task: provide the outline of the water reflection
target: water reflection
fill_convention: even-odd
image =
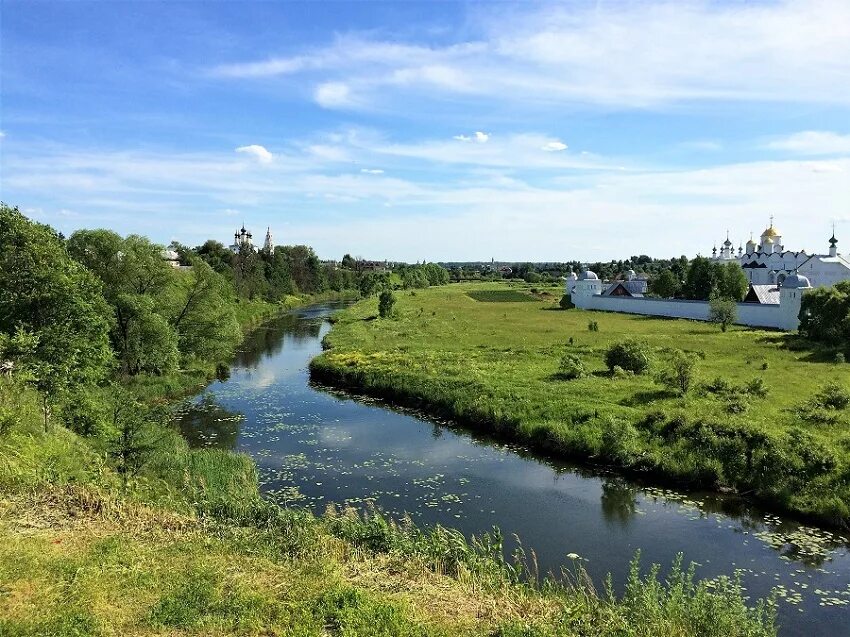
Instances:
[[[635,485],[631,484],[620,478],[608,478],[603,480],[602,486],[601,505],[602,514],[609,523],[616,524],[625,528],[637,513],[637,497],[638,489]]]
[[[179,408],[175,413],[175,422],[181,433],[192,448],[212,448],[232,450],[236,449],[241,424],[244,420],[244,415],[227,409],[220,405],[213,394],[204,393],[198,401]]]

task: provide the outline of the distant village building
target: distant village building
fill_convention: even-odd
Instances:
[[[169,264],[172,268],[180,268],[180,257],[177,251],[166,249],[162,250],[160,254],[162,259]]]
[[[829,251],[825,254],[807,254],[805,250],[796,251],[786,250],[780,232],[774,227],[772,218],[769,226],[762,234],[758,244],[751,238],[746,244],[746,249],[739,245],[737,255],[731,240],[727,237],[718,253],[716,245],[712,252],[712,260],[716,262],[738,262],[752,285],[781,285],[785,278],[795,273],[804,274],[814,287],[830,286],[840,281],[850,280],[850,260],[837,252],[837,240],[833,234],[829,241]]]

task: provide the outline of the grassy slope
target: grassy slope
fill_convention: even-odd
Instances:
[[[437,410],[552,451],[654,472],[707,487],[733,486],[758,495],[775,505],[845,526],[850,520],[850,426],[842,414],[827,414],[836,420],[829,424],[804,423],[796,409],[830,380],[849,385],[850,366],[819,362],[809,352],[789,350],[781,333],[735,327],[723,334],[712,324],[575,310],[557,311],[558,290],[551,289],[537,302],[499,302],[517,293],[500,284],[463,284],[398,295],[396,320],[368,320],[376,314],[376,300],[365,300],[340,315],[325,343],[332,349],[313,362],[313,375],[326,381]],[[610,344],[628,337],[644,340],[653,348],[656,368],[664,365],[674,347],[705,356],[698,364],[702,382],[720,376],[738,385],[761,377],[770,392],[766,398],[745,397],[746,413],[730,414],[728,401],[707,392],[691,392],[685,399],[662,389],[650,375],[613,377],[605,372],[604,352]],[[567,382],[557,376],[559,360],[568,353],[580,355],[593,374]],[[598,321],[599,332],[588,331],[589,320]]]
[[[775,634],[771,612],[749,610],[740,590],[727,580],[711,590],[682,576],[678,584],[661,586],[654,575],[632,579],[625,601],[596,596],[586,585],[523,584],[520,570],[499,559],[498,543],[469,544],[456,532],[440,529],[429,532],[389,523],[376,513],[365,519],[350,512],[331,512],[319,519],[300,509],[282,510],[259,499],[252,463],[243,456],[209,451],[189,452],[175,440],[124,494],[97,445],[55,424],[50,432],[43,432],[35,394],[3,386],[4,407],[16,417],[0,440],[0,636],[174,635],[292,635],[387,636],[490,635],[540,637],[554,635],[617,636],[642,635],[769,636]]]

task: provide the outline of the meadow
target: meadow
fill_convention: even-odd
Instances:
[[[559,289],[493,283],[463,284],[399,293],[393,318],[377,319],[376,301],[368,298],[336,316],[333,331],[325,338],[328,351],[311,363],[315,379],[430,411],[554,454],[611,466],[697,488],[740,492],[782,510],[840,527],[850,525],[850,422],[847,409],[850,368],[831,350],[819,348],[791,334],[735,326],[724,332],[713,324],[559,308]],[[604,355],[613,344],[628,340],[642,343],[650,359],[650,369],[640,375],[607,367]],[[693,362],[692,387],[685,394],[658,380],[683,355]],[[571,380],[562,371],[563,358],[579,359],[584,372]]]

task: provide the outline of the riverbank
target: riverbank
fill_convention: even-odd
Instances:
[[[214,450],[189,450],[182,438],[159,428],[145,441],[157,447],[135,478],[124,486],[110,458],[109,441],[97,435],[80,436],[65,428],[58,418],[47,432],[42,427],[38,396],[31,390],[0,380],[4,424],[0,432],[0,630],[8,635],[197,634],[404,635],[650,635],[774,635],[772,612],[762,605],[753,611],[734,580],[694,583],[687,572],[659,584],[655,570],[643,578],[634,573],[622,598],[595,593],[579,570],[565,582],[542,582],[535,577],[533,560],[504,561],[498,535],[469,543],[459,533],[442,528],[426,531],[409,524],[397,525],[374,513],[365,517],[334,510],[319,518],[300,508],[282,509],[259,498],[255,465],[246,455]]]
[[[428,411],[553,454],[660,477],[689,487],[737,492],[757,499],[772,508],[844,528],[850,523],[850,429],[846,410],[819,405],[830,382],[847,388],[850,377],[847,366],[825,362],[819,352],[782,333],[736,328],[724,333],[711,324],[559,309],[557,291],[501,284],[456,285],[399,295],[394,319],[378,320],[375,300],[366,300],[335,316],[333,329],[325,341],[329,350],[310,364],[313,379]],[[609,373],[604,357],[611,344],[634,338],[645,343],[654,368],[645,374]],[[683,350],[696,361],[696,386],[684,396],[657,382],[657,378]],[[567,356],[580,359],[585,373],[568,381],[558,367]]]

